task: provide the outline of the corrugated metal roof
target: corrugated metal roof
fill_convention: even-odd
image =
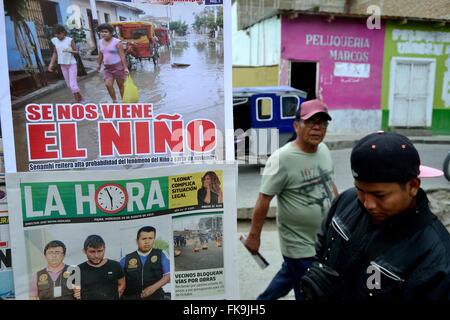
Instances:
[[[250,96],[254,94],[269,93],[282,94],[282,93],[286,94],[291,93],[299,95],[305,98],[306,98],[307,93],[303,91],[289,86],[263,86],[259,87],[246,87],[234,88],[233,91],[233,95],[236,96]]]
[[[143,14],[146,12],[136,7],[131,3],[127,2],[116,1],[110,0],[97,0],[97,2],[107,3],[117,7],[120,7],[125,8],[131,11],[137,12],[139,14]]]
[[[237,0],[238,6],[238,25],[239,29],[246,28],[254,24],[278,14],[307,14],[332,15],[354,17],[368,17],[367,8],[371,5],[375,5],[381,8],[381,17],[385,19],[404,19],[415,20],[450,21],[450,0],[434,0],[430,1],[418,0],[311,0]]]

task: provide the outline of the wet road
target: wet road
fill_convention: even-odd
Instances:
[[[208,241],[208,249],[203,249],[197,252],[193,252],[194,244],[194,240],[188,240],[186,247],[179,247],[175,248],[181,250],[181,254],[175,258],[175,271],[186,271],[204,269],[223,268],[223,252],[222,247],[217,247],[215,241]]]
[[[189,34],[185,37],[175,37],[172,41],[172,46],[170,50],[164,49],[160,51],[160,59],[156,68],[151,61],[145,61],[141,64],[137,63],[137,69],[131,72],[133,79],[139,90],[139,102],[153,103],[154,109],[154,115],[161,113],[181,113],[186,124],[189,120],[202,118],[213,119],[219,130],[224,130],[224,112],[223,45],[222,41],[212,41],[205,35]],[[18,170],[27,170],[28,162],[26,158],[27,153],[24,106],[13,109]],[[96,103],[107,103],[111,101],[103,82],[103,76],[99,73],[90,78],[79,81],[79,86],[82,94],[87,102]],[[88,159],[98,159],[97,137],[97,126],[95,122],[80,121],[78,125],[78,132],[79,146],[90,149]],[[68,88],[62,88],[32,102],[39,103],[73,103],[74,99]],[[191,65],[185,68],[176,68],[172,67],[173,62]],[[119,95],[119,91],[116,86],[116,94]]]

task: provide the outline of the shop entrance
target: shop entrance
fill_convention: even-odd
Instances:
[[[307,92],[307,100],[315,99],[317,90],[317,62],[305,62],[291,61],[290,80],[290,86],[303,91]]]

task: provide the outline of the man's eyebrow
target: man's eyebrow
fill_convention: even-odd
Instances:
[[[376,191],[372,192],[369,192],[369,193],[377,196],[381,196],[387,194],[387,192],[383,191]]]
[[[362,189],[356,186],[354,187],[359,191],[375,195],[382,195],[388,193],[388,192],[384,190],[374,191],[365,191]]]

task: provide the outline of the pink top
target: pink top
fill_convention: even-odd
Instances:
[[[32,278],[29,291],[29,296],[32,297],[36,297],[38,296],[37,277],[37,273],[34,273],[32,277]],[[58,278],[59,276],[62,272],[64,268],[65,264],[63,262],[60,267],[57,271],[50,271],[47,266],[46,270],[54,283]]]
[[[121,62],[121,60],[118,49],[117,48],[117,44],[121,41],[118,39],[113,37],[108,44],[103,38],[99,43],[100,50],[103,55],[103,63],[106,65],[112,65]]]

